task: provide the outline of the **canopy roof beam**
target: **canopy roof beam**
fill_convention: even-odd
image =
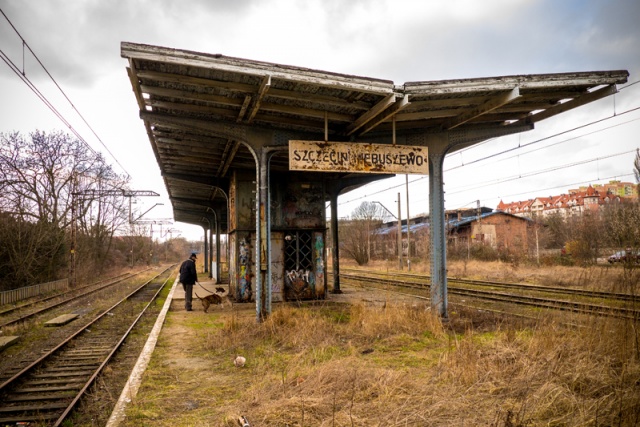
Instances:
[[[450,130],[460,126],[474,119],[497,109],[519,98],[520,96],[519,88],[517,86],[508,92],[503,93],[496,96],[492,97],[483,103],[475,107],[466,110],[457,116],[445,121],[442,126],[442,130]]]

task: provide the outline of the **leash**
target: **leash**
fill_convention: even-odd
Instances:
[[[203,286],[198,282],[195,283],[207,292],[211,294],[215,294],[215,292],[212,292],[203,287]]]

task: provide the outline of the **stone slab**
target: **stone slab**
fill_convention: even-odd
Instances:
[[[1,336],[0,339],[0,351],[2,351],[6,348],[9,347],[14,344],[19,340],[19,336]]]
[[[66,324],[74,320],[80,316],[77,314],[64,314],[48,321],[43,324],[46,326],[52,327],[57,326],[61,326]]]

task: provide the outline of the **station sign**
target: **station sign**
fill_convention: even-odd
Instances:
[[[428,147],[376,144],[369,144],[353,142],[349,143],[335,142],[289,140],[289,170],[302,171],[343,172],[392,174],[417,174],[428,175]]]

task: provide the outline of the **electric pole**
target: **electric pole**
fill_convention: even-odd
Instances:
[[[74,171],[74,175],[72,179],[71,210],[70,239],[70,250],[69,257],[70,255],[68,270],[68,284],[70,288],[74,288],[76,285],[76,254],[75,250],[76,246],[76,232],[77,226],[76,221],[77,211],[76,213],[77,195],[76,191],[77,189],[77,176]]]
[[[398,192],[397,206],[398,208],[398,252],[399,270],[403,270],[402,255],[402,237],[401,214],[401,207],[400,192]]]
[[[407,241],[408,245],[407,262],[408,270],[410,273],[411,269],[411,254],[410,231],[410,224],[409,203],[409,199],[408,178],[408,174],[405,175],[406,181],[406,199],[407,221]]]

